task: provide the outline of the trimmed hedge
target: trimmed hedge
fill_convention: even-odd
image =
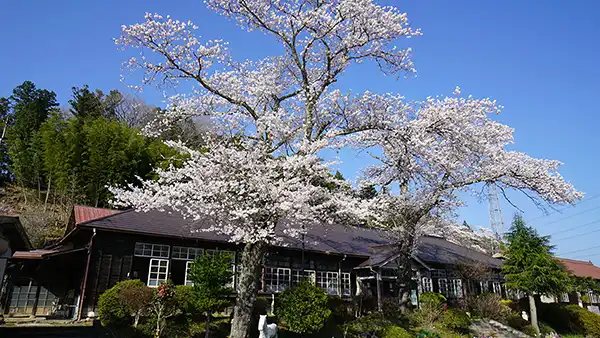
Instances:
[[[414,335],[408,332],[408,331],[401,327],[397,326],[388,326],[384,331],[382,338],[412,338],[415,336]]]
[[[464,333],[468,333],[471,325],[471,319],[467,315],[467,314],[457,309],[450,309],[445,311],[442,318],[442,322],[443,326],[450,330],[457,332]]]
[[[293,332],[300,333],[311,333],[319,331],[325,324],[332,312],[328,306],[329,299],[324,290],[314,285],[309,281],[303,281],[298,286],[287,289],[281,293],[276,304],[275,312],[279,318],[284,323],[286,328]]]
[[[600,316],[576,305],[567,305],[567,306],[556,304],[545,304],[540,307],[539,315],[541,320],[547,323],[551,323],[553,328],[557,330],[560,333],[574,333],[594,337],[600,337]]]
[[[127,325],[131,320],[131,316],[122,297],[121,291],[125,289],[146,288],[145,284],[139,280],[126,280],[117,283],[111,288],[103,292],[100,296],[98,302],[98,312],[102,325],[106,326],[109,325]]]

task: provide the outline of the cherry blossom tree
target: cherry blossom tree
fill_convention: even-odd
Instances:
[[[124,62],[127,73],[141,74],[139,89],[147,85],[172,86],[190,82],[193,87],[187,95],[180,94],[169,97],[167,106],[145,130],[148,135],[158,135],[175,122],[197,116],[209,117],[213,134],[201,150],[190,148],[180,142],[169,143],[187,156],[184,164],[157,171],[159,179],[120,189],[114,187],[115,204],[145,210],[154,209],[179,212],[184,216],[205,222],[203,229],[228,234],[232,241],[243,243],[240,278],[230,337],[244,338],[248,332],[262,261],[268,246],[280,240],[276,228],[291,236],[299,236],[315,218],[326,221],[343,218],[349,222],[370,218],[379,226],[387,228],[403,253],[409,253],[414,246],[416,236],[428,228],[436,230],[460,203],[456,193],[480,182],[494,181],[501,186],[538,194],[551,203],[570,203],[582,196],[556,173],[559,162],[532,159],[523,154],[505,151],[504,147],[512,141],[512,129],[491,120],[488,115],[500,110],[490,99],[458,98],[431,98],[421,102],[408,102],[398,94],[354,93],[342,92],[336,84],[349,67],[364,62],[375,63],[384,74],[398,76],[414,73],[410,48],[397,47],[407,39],[421,34],[410,26],[406,15],[394,7],[378,5],[371,0],[205,0],[208,7],[238,23],[246,31],[258,30],[275,39],[283,53],[258,60],[235,61],[229,54],[226,41],[199,38],[194,32],[199,28],[189,21],[180,21],[157,14],[146,14],[144,22],[122,27],[122,35],[115,41],[122,49],[141,51]],[[326,148],[370,149],[382,164],[365,169],[363,180],[387,188],[373,199],[354,199],[339,180],[333,180],[325,163],[319,157]]]
[[[388,193],[380,194],[372,201],[374,213],[379,225],[390,230],[403,261],[407,263],[416,247],[419,236],[424,233],[451,233],[456,242],[466,233],[454,223],[448,223],[456,208],[464,204],[456,193],[463,192],[480,193],[481,184],[495,184],[504,195],[507,189],[514,189],[527,195],[538,206],[573,203],[582,198],[583,194],[577,190],[558,173],[559,161],[532,158],[523,153],[505,150],[507,146],[513,143],[513,129],[491,119],[490,115],[499,113],[501,108],[493,100],[459,96],[461,89],[457,88],[451,97],[429,98],[422,102],[405,104],[390,96],[381,96],[378,108],[386,111],[388,106],[398,106],[394,113],[387,115],[386,126],[362,132],[353,136],[355,146],[369,149],[376,147],[380,152],[373,155],[380,163],[364,170],[364,181],[370,184],[379,184]],[[399,271],[400,304],[406,305],[409,301],[410,265],[406,263]]]

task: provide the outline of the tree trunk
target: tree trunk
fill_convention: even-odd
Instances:
[[[230,338],[248,338],[251,322],[252,324],[252,313],[258,290],[258,282],[260,275],[262,266],[263,258],[268,248],[266,242],[257,242],[259,243],[246,244],[243,250],[240,270],[240,279],[238,285],[236,301],[234,309],[234,314],[231,324]]]
[[[402,265],[398,269],[398,281],[397,279],[398,287],[398,292],[399,308],[402,313],[406,313],[410,309],[411,305],[411,301],[410,297],[411,289],[410,285],[412,277],[412,270],[411,265],[410,258],[406,259],[403,259]]]
[[[398,242],[398,257],[396,261],[398,266],[397,273],[397,281],[399,308],[402,313],[406,313],[411,307],[411,287],[412,275],[411,256],[414,245],[415,237],[414,238],[415,231],[407,230],[408,234]]]
[[[51,176],[49,175],[48,181],[48,185],[45,199],[44,206],[44,212],[46,211],[49,197],[51,186]]]
[[[377,274],[376,278],[377,298],[377,303],[378,311],[381,312],[382,312],[382,282],[381,269],[380,267],[376,273]]]
[[[530,314],[531,324],[539,336],[540,331],[538,323],[537,314],[537,312],[535,298],[533,295],[529,294],[528,296],[530,309]]]
[[[134,320],[134,328],[137,328],[141,314],[141,310],[135,313]]]
[[[205,330],[205,338],[210,338],[210,325],[211,313],[209,312],[206,313]]]

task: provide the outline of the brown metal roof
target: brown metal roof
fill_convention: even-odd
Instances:
[[[122,212],[123,211],[117,210],[108,209],[76,205],[74,205],[73,209],[73,213],[75,220],[76,225],[93,220],[108,216]]]
[[[58,250],[54,250],[34,249],[36,250],[24,251],[18,251],[14,252],[12,258],[17,259],[42,259],[44,255],[58,252]]]
[[[502,260],[493,257],[481,252],[449,242],[446,239],[434,236],[422,236],[419,240],[413,258],[417,258],[424,262],[455,265],[459,263],[472,263],[476,262],[485,264],[491,268],[498,269],[502,264]],[[362,264],[361,267],[378,266],[386,266],[391,267],[395,266],[394,260],[398,255],[395,247],[388,245],[382,246],[372,247],[370,259]]]
[[[186,220],[178,214],[158,211],[140,212],[128,210],[110,216],[86,222],[79,226],[118,231],[172,237],[200,239],[221,242],[229,242],[229,237],[219,233],[203,231],[207,226],[205,222],[199,221]],[[369,247],[389,243],[378,230],[357,228],[334,224],[325,226],[321,224],[308,225],[308,232],[305,236],[304,244],[305,250],[337,254],[342,254],[369,257]],[[297,249],[302,249],[302,240],[291,237],[283,233],[282,229],[276,229],[282,241],[280,246]]]
[[[584,261],[562,258],[557,258],[561,263],[577,277],[589,277],[600,280],[600,267],[595,266],[592,262],[588,261]]]
[[[338,224],[316,224],[308,227],[304,240],[304,250],[336,254],[343,254],[370,258],[372,264],[380,264],[393,254],[393,250],[384,248],[389,248],[390,240],[384,236],[384,232],[370,228],[350,227]],[[87,222],[81,226],[117,231],[162,236],[200,239],[221,242],[228,242],[229,237],[219,233],[203,231],[207,226],[200,221],[186,220],[178,214],[158,211],[140,212],[129,210],[118,214]],[[437,237],[425,236],[421,238],[416,256],[423,261],[452,264],[467,260],[484,262],[490,266],[496,268],[500,266],[502,261],[474,250],[460,246]],[[283,242],[279,246],[297,249],[302,249],[302,240],[290,237],[284,234],[281,228],[276,230]]]

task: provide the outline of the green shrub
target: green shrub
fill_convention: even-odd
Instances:
[[[130,320],[131,315],[141,309],[146,307],[139,302],[146,300],[146,298],[137,298],[140,297],[145,297],[145,291],[148,288],[139,280],[126,280],[117,283],[111,288],[101,294],[98,301],[98,312],[102,325],[108,326],[113,325],[119,326],[128,324]]]
[[[338,323],[346,322],[355,319],[354,315],[353,302],[334,296],[328,296],[328,308],[332,311],[330,320],[332,320]]]
[[[422,304],[432,304],[437,306],[438,305],[440,306],[447,301],[446,297],[439,293],[431,292],[426,292],[419,295],[419,303]]]
[[[549,325],[543,322],[539,322],[538,324],[540,331],[541,335],[546,335],[555,332],[555,330]]]
[[[191,286],[185,285],[178,285],[174,287],[174,295],[176,304],[175,306],[183,311],[184,314],[193,316],[198,314],[197,308],[195,304],[195,297]]]
[[[505,316],[510,312],[510,309],[502,304],[501,303],[501,298],[499,295],[491,293],[485,293],[469,298],[468,303],[469,308],[473,314],[482,318],[492,319],[496,320],[503,321]]]
[[[298,333],[309,333],[319,331],[324,325],[331,314],[331,310],[328,307],[328,297],[323,289],[319,288],[309,281],[303,281],[298,286],[286,289],[278,298],[276,302],[276,313],[280,320],[282,320],[288,330]]]
[[[569,305],[565,306],[558,304],[543,304],[540,308],[539,314],[542,321],[552,323],[553,328],[562,333],[570,333],[581,334],[593,337],[600,337],[600,316],[576,305]]]
[[[403,328],[398,326],[390,326],[383,330],[385,331],[384,332],[381,338],[413,338],[413,335],[407,331]]]
[[[537,333],[535,329],[532,325],[527,325],[521,329],[522,332],[530,336],[537,337]]]
[[[106,326],[119,325],[127,324],[128,315],[124,306],[119,299],[119,290],[116,285],[115,286],[103,292],[100,296],[98,302],[98,315],[102,325]]]
[[[397,325],[404,326],[408,325],[408,320],[407,315],[401,312],[399,300],[396,298],[390,298],[392,299],[387,299],[383,301],[382,307],[382,311],[384,318],[388,320]]]
[[[443,305],[447,299],[444,296],[438,293],[427,292],[422,294],[419,299],[419,310],[412,317],[413,321],[416,321],[417,326],[422,326],[429,329],[433,328],[435,323],[441,320],[443,316]]]
[[[343,325],[342,330],[344,333],[344,337],[349,338],[377,337],[382,336],[387,328],[391,326],[391,323],[383,317],[383,315],[379,313],[373,313],[368,315],[347,323]]]
[[[417,334],[417,338],[441,338],[441,337],[437,332],[429,330],[422,330]]]
[[[569,305],[565,307],[568,312],[570,322],[571,332],[576,333],[580,333],[588,336],[595,337],[600,337],[600,316],[586,309],[582,308],[577,305]]]
[[[471,321],[467,314],[457,309],[450,309],[445,311],[442,317],[442,322],[443,326],[450,330],[457,332],[464,333],[469,332],[469,328],[471,325]]]
[[[517,330],[521,330],[526,326],[530,323],[529,322],[523,319],[520,313],[512,312],[506,316],[506,317],[504,321],[505,324]]]

